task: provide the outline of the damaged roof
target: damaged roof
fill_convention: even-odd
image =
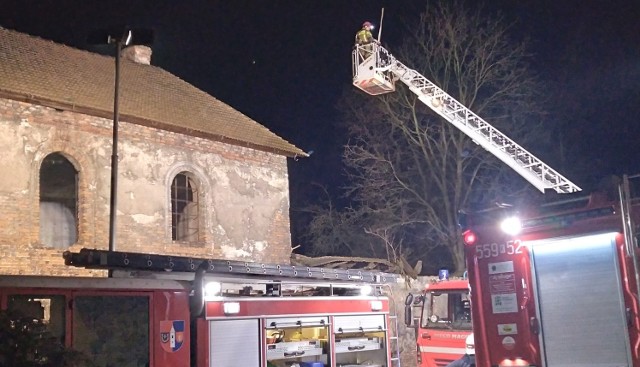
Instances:
[[[140,64],[121,57],[119,104],[119,120],[273,153],[290,157],[307,156],[305,152],[275,134],[263,126],[226,104],[166,71],[153,65]],[[0,97],[111,119],[113,115],[115,66],[114,58],[77,49],[0,27]]]

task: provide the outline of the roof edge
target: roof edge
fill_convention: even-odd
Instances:
[[[292,158],[309,157],[309,154],[298,148],[292,145],[296,149],[288,150],[278,149],[258,144],[254,144],[216,134],[212,134],[188,128],[182,128],[164,123],[160,121],[146,119],[132,115],[124,114],[119,114],[120,118],[126,122],[148,127],[157,128],[163,130],[186,135],[243,147]],[[17,93],[4,90],[0,90],[0,98],[4,98],[21,102],[30,103],[56,109],[64,110],[112,120],[113,113],[99,109],[75,105],[24,93]]]

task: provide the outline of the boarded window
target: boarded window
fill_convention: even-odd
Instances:
[[[77,241],[77,185],[78,173],[74,166],[62,155],[58,153],[53,153],[44,158],[40,168],[40,242],[46,246],[61,249],[66,249]]]
[[[149,347],[149,298],[145,296],[76,296],[74,300],[73,315],[73,348],[90,356],[96,367],[142,367],[149,366],[150,354]]]
[[[171,191],[171,206],[172,228],[172,239],[176,241],[191,242],[199,242],[199,214],[198,189],[195,181],[189,176],[187,172],[183,172],[176,175],[172,182]]]

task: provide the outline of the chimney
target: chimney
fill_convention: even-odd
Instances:
[[[135,45],[124,48],[122,52],[122,58],[141,64],[150,65],[152,51],[150,47],[141,45]]]

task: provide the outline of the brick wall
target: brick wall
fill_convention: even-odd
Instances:
[[[288,263],[291,250],[289,219],[288,177],[285,157],[268,153],[127,123],[121,120],[119,131],[119,161],[116,244],[116,250],[265,262]],[[100,275],[104,273],[66,268],[63,264],[60,250],[53,250],[39,242],[39,167],[44,158],[51,153],[60,152],[73,164],[78,172],[78,242],[69,249],[76,250],[82,247],[108,249],[112,121],[67,111],[62,111],[0,98],[0,169],[3,173],[0,182],[1,225],[0,238],[0,274],[71,274]],[[171,240],[170,186],[174,176],[184,170],[197,177],[201,210],[201,240],[196,243],[178,243]]]

